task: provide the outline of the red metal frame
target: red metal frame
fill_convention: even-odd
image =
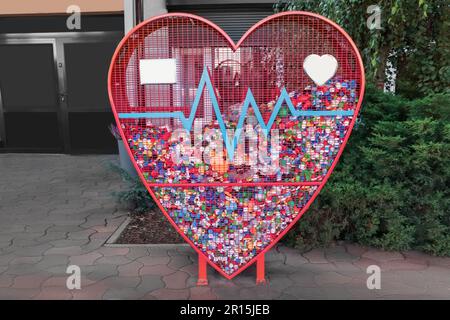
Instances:
[[[354,127],[361,105],[365,89],[365,79],[363,63],[359,51],[350,36],[338,25],[332,21],[320,15],[308,12],[300,11],[290,11],[276,14],[266,18],[257,23],[247,31],[237,43],[234,43],[232,39],[219,27],[213,23],[201,17],[195,15],[184,13],[171,13],[154,17],[141,23],[132,29],[122,40],[119,44],[112,58],[111,64],[108,75],[108,85],[109,97],[116,122],[120,124],[119,118],[111,92],[112,83],[111,78],[112,69],[125,42],[139,29],[145,25],[164,17],[186,17],[202,21],[220,33],[228,42],[230,47],[235,51],[244,42],[246,38],[261,26],[273,19],[284,16],[291,15],[303,15],[318,18],[339,31],[347,40],[356,56],[359,65],[361,69],[361,77],[360,90],[356,110],[343,141],[335,158],[328,172],[320,183],[317,189],[307,203],[298,214],[288,227],[281,232],[274,241],[251,260],[235,272],[229,275],[224,272],[216,265],[209,260],[179,228],[173,221],[155,195],[150,185],[146,181],[140,169],[135,161],[132,161],[135,168],[150,194],[157,204],[160,209],[172,225],[183,238],[199,255],[199,264],[203,265],[205,260],[225,278],[231,279],[238,275],[252,264],[257,261],[259,266],[258,279],[262,282],[264,271],[263,266],[265,253],[269,251],[296,223],[308,209],[326,183],[339,160]],[[123,141],[128,141],[120,125],[118,127]],[[131,159],[133,159],[133,155],[127,143],[125,143],[126,149]],[[205,273],[201,275],[200,283],[207,278],[202,275],[206,275],[206,269],[202,269]],[[267,185],[264,183],[251,183],[252,186]],[[196,185],[214,186],[214,184],[205,183]],[[193,186],[193,184],[188,184],[178,187],[188,187]],[[155,184],[161,188],[161,184]],[[284,182],[279,184],[287,185]]]
[[[208,285],[207,272],[207,260],[204,255],[199,254],[198,257],[198,276],[197,285],[200,286],[204,286]]]
[[[256,284],[266,284],[265,273],[265,254],[263,253],[257,256],[256,265],[257,273]]]

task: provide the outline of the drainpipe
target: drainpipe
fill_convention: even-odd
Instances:
[[[124,28],[125,34],[129,32],[134,26],[138,24],[144,20],[157,15],[163,14],[168,12],[166,6],[166,0],[124,0]]]
[[[154,16],[164,14],[168,12],[166,6],[166,0],[143,0],[143,16],[144,20]]]
[[[133,0],[124,0],[124,34],[127,34],[136,24],[136,18],[135,1]]]

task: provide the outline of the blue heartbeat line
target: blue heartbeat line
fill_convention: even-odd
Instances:
[[[294,117],[305,116],[353,116],[354,110],[332,110],[334,111],[320,110],[316,111],[312,110],[297,110],[292,103],[288,93],[285,88],[283,88],[266,125],[254,97],[249,87],[243,105],[242,111],[240,115],[232,141],[228,138],[227,129],[223,120],[217,99],[207,68],[205,67],[203,71],[189,117],[185,118],[184,113],[180,111],[170,112],[152,112],[130,113],[118,113],[120,119],[141,118],[149,118],[153,119],[170,118],[175,118],[180,120],[183,126],[187,131],[191,130],[199,103],[205,87],[207,87],[209,94],[215,113],[230,161],[233,161],[234,156],[234,152],[237,147],[250,104],[253,107],[255,115],[262,129],[263,133],[267,136],[284,102],[286,103],[291,113]]]

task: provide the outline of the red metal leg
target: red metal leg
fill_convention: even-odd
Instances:
[[[207,263],[206,259],[203,255],[199,254],[198,257],[198,276],[197,285],[200,286],[204,286],[208,285],[207,272]]]
[[[262,254],[257,258],[256,265],[257,276],[256,279],[256,284],[264,284],[266,283],[264,266],[265,262],[265,256],[266,255]]]

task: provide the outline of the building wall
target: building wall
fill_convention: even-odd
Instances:
[[[275,1],[269,1],[249,4],[248,1],[243,1],[239,4],[234,3],[225,5],[221,4],[217,4],[211,5],[210,3],[201,5],[168,5],[168,12],[183,12],[195,14],[203,17],[213,22],[223,29],[236,43],[246,31],[256,23],[262,19],[274,13],[273,6]],[[182,1],[177,1],[177,3],[182,3]]]
[[[83,13],[118,13],[123,11],[123,0],[104,0],[100,1],[84,0],[39,0],[40,1],[32,0],[14,0],[12,1],[0,1],[0,15],[32,15],[43,14],[47,15],[58,14],[65,14],[69,6],[74,5],[78,5]]]
[[[68,15],[53,15],[45,16],[35,15],[13,16],[0,16],[0,37],[2,34],[19,33],[31,33],[54,32],[79,32],[102,31],[117,31],[123,33],[124,19],[123,14],[110,14],[106,15],[98,14],[81,14],[81,29],[77,30],[72,30],[68,29],[66,23]]]

